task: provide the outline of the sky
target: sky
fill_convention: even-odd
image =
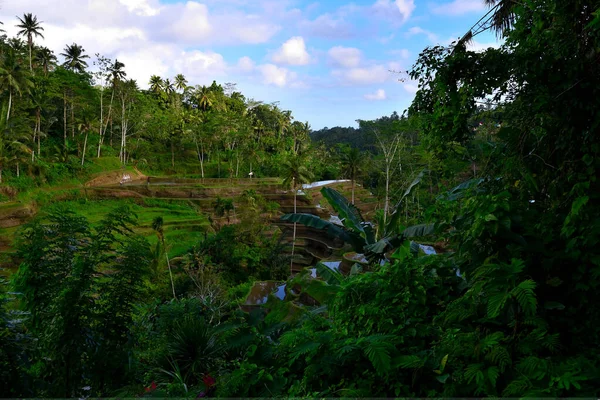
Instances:
[[[446,45],[464,35],[487,11],[483,0],[184,0],[0,0],[0,20],[9,37],[16,34],[17,16],[32,12],[42,22],[44,39],[36,38],[35,42],[60,54],[67,44],[76,43],[83,46],[92,61],[96,53],[123,62],[128,79],[135,79],[140,87],[147,88],[150,75],[172,78],[179,73],[185,74],[190,85],[232,82],[247,97],[269,103],[278,101],[281,108],[291,110],[296,121],[308,121],[314,129],[337,126],[356,126],[356,119],[370,120],[397,111],[400,115],[410,104],[418,87],[406,74],[425,46]],[[474,51],[499,46],[492,33],[478,35],[470,46]]]

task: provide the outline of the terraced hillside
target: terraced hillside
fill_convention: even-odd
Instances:
[[[128,204],[138,217],[137,231],[147,238],[154,245],[158,239],[150,224],[155,217],[163,217],[166,242],[170,244],[170,254],[174,257],[181,255],[204,236],[219,226],[238,222],[247,205],[245,199],[248,193],[259,196],[272,205],[273,212],[263,213],[261,217],[272,222],[274,227],[271,233],[281,230],[284,234],[283,239],[288,243],[287,250],[291,254],[292,225],[279,221],[281,214],[294,212],[294,193],[282,186],[279,178],[249,179],[198,179],[163,177],[147,177],[137,171],[127,174],[125,181],[123,171],[114,171],[97,176],[81,187],[75,187],[53,192],[51,198],[39,205],[34,201],[28,204],[16,202],[0,204],[0,257],[10,265],[13,244],[18,229],[38,212],[44,213],[51,207],[61,204],[86,217],[93,224],[101,220],[108,212],[122,204]],[[329,238],[324,232],[298,225],[293,269],[297,271],[324,259],[340,259],[342,252],[347,250],[342,243]],[[314,214],[327,219],[333,214],[319,192],[323,184],[300,190],[297,199],[297,212]],[[373,196],[358,185],[355,194],[357,207],[367,216],[372,213],[377,205]],[[231,215],[215,216],[214,204],[218,198],[233,200],[234,210]],[[326,183],[350,198],[351,182],[346,182]]]

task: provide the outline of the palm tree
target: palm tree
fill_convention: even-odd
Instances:
[[[33,36],[38,36],[44,39],[44,36],[40,33],[45,29],[40,25],[42,21],[38,21],[36,16],[34,16],[30,13],[23,14],[23,18],[17,17],[21,23],[16,26],[21,29],[16,35],[21,36],[27,37],[27,41],[29,49],[29,59],[30,71],[33,71],[32,62]]]
[[[197,88],[195,96],[198,103],[198,106],[204,111],[208,110],[207,109],[207,108],[211,107],[213,102],[212,96],[210,90],[205,86],[200,87],[202,88],[198,87]]]
[[[110,75],[112,76],[112,80],[113,90],[116,85],[126,77],[126,73],[123,69],[125,66],[125,64],[115,59],[115,62],[110,66],[109,71]]]
[[[293,156],[284,163],[284,178],[283,185],[286,187],[291,187],[294,193],[294,214],[297,214],[297,186],[311,181],[312,175],[303,163],[300,157],[297,156]],[[293,228],[292,251],[290,262],[290,273],[292,273],[293,260],[295,247],[296,233],[296,222],[294,222]]]
[[[150,91],[157,94],[162,91],[163,85],[163,81],[161,77],[157,75],[152,75],[149,82],[150,87]]]
[[[173,277],[167,250],[165,244],[164,232],[163,227],[164,222],[162,217],[159,216],[154,219],[152,223],[152,229],[156,232],[159,239],[162,244],[165,254],[171,282],[173,295],[175,300],[177,299],[175,290]]]
[[[187,87],[187,80],[184,76],[183,74],[179,74],[175,76],[175,87],[183,92]]]
[[[82,46],[73,43],[73,44],[65,46],[64,53],[60,53],[65,59],[63,66],[69,70],[78,72],[83,73],[88,66],[87,62],[84,60],[90,57],[84,53],[85,51]]]
[[[175,90],[173,83],[172,83],[168,78],[163,81],[163,90],[164,90],[166,94],[170,96]]]
[[[357,176],[360,172],[361,165],[363,160],[359,150],[354,147],[348,151],[343,153],[341,159],[344,172],[352,181],[352,187],[351,202],[354,206],[355,202],[355,181]]]
[[[492,17],[492,27],[497,33],[500,36],[514,25],[515,18],[514,9],[520,3],[515,0],[483,0],[487,7],[496,8]]]
[[[49,49],[45,47],[41,47],[43,48],[38,49],[36,55],[36,61],[42,69],[45,75],[47,75],[49,71],[53,68],[57,61],[57,59],[53,52]]]
[[[21,95],[23,92],[27,93],[33,85],[29,78],[28,74],[22,67],[18,61],[14,52],[11,48],[6,54],[0,69],[0,89],[8,91],[8,104],[6,118],[8,122],[10,116],[13,94]]]

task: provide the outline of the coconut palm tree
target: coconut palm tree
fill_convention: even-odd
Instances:
[[[14,51],[11,48],[5,55],[2,65],[0,67],[0,90],[4,90],[8,92],[8,104],[6,117],[7,121],[9,120],[13,99],[13,94],[21,95],[23,93],[27,93],[33,86],[33,84],[29,78],[28,72],[22,68],[21,64],[18,61]]]
[[[187,80],[183,74],[179,74],[175,76],[175,88],[182,91],[183,92],[187,87]]]
[[[175,88],[172,82],[168,79],[168,78],[163,81],[163,89],[167,95],[171,96],[170,95],[175,92]]]
[[[495,10],[492,19],[492,28],[501,36],[504,32],[512,27],[515,20],[515,15],[514,13],[515,7],[520,3],[515,0],[483,0],[487,7],[495,8]]]
[[[350,150],[343,153],[341,159],[343,168],[345,175],[351,179],[352,183],[351,203],[354,205],[355,203],[355,181],[360,171],[363,159],[359,150],[353,147]]]
[[[213,98],[212,94],[209,89],[205,86],[201,86],[203,87],[197,87],[195,95],[198,105],[203,111],[207,111],[207,108],[211,107],[213,102]]]
[[[37,17],[29,13],[23,14],[23,18],[17,17],[21,23],[15,26],[22,29],[17,33],[18,36],[22,36],[26,37],[29,49],[29,59],[30,71],[33,71],[32,64],[33,36],[38,36],[44,38],[41,32],[45,29],[41,25],[42,22],[37,20]]]
[[[46,76],[50,70],[54,67],[57,61],[57,58],[51,50],[45,47],[42,47],[37,50],[35,58],[37,63],[42,69]]]
[[[64,53],[60,53],[65,59],[63,66],[69,70],[81,73],[83,73],[88,66],[87,62],[84,60],[90,57],[84,53],[85,51],[82,46],[73,43],[73,44],[65,46]]]
[[[162,91],[163,85],[163,81],[161,77],[157,75],[152,75],[149,82],[150,87],[150,91],[157,94]]]
[[[119,81],[120,82],[126,77],[126,73],[123,69],[125,66],[125,64],[115,59],[115,62],[110,66],[108,71],[112,78],[113,91]]]
[[[304,183],[309,183],[313,176],[303,163],[303,160],[297,156],[293,156],[284,163],[284,178],[283,185],[286,187],[291,187],[294,194],[294,214],[297,214],[297,189],[298,185],[302,185]],[[292,273],[293,259],[295,247],[296,233],[296,222],[294,222],[293,228],[292,251],[290,262],[290,273]]]

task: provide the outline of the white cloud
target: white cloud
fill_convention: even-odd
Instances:
[[[342,84],[349,85],[358,85],[379,84],[388,81],[391,76],[389,69],[382,65],[372,65],[374,66],[362,67],[358,67],[342,70],[335,70],[331,73],[340,80]]]
[[[347,68],[357,67],[361,63],[362,54],[360,50],[356,48],[339,46],[336,46],[331,48],[328,52],[329,57],[332,63],[337,66]]]
[[[416,26],[409,29],[405,36],[407,37],[411,37],[417,35],[421,35],[421,34],[426,36],[430,42],[437,42],[438,40],[438,36],[434,33],[417,26]]]
[[[418,86],[416,83],[412,82],[404,82],[403,85],[404,90],[408,92],[408,93],[415,94],[418,90]]]
[[[172,20],[167,31],[172,33],[176,39],[188,42],[203,41],[208,38],[212,31],[212,27],[209,21],[208,9],[206,5],[190,1],[188,1],[180,12],[178,18]]]
[[[387,99],[385,91],[383,89],[379,89],[374,92],[375,93],[370,93],[365,95],[364,98],[371,101],[378,101]]]
[[[159,8],[150,4],[148,0],[119,0],[121,4],[125,5],[129,12],[133,12],[138,15],[145,16],[153,16],[159,14]]]
[[[306,46],[304,40],[301,36],[295,36],[286,41],[272,56],[273,61],[280,64],[295,65],[305,65],[311,62],[311,58],[306,49]]]
[[[431,6],[431,9],[434,14],[447,15],[455,16],[475,12],[482,12],[485,8],[485,3],[481,0],[455,0],[449,3],[438,4]]]
[[[247,56],[243,56],[238,60],[237,67],[239,69],[242,71],[247,72],[251,71],[254,69],[255,65],[254,61],[249,57]]]
[[[273,64],[264,64],[257,67],[260,72],[262,76],[263,83],[273,85],[280,87],[284,87],[290,84],[292,80],[296,79],[296,74],[283,67],[279,67]]]
[[[408,21],[416,7],[413,0],[377,0],[375,4],[373,4],[372,8],[375,14],[386,19],[390,19],[401,24],[402,24]]]
[[[352,25],[348,23],[341,17],[335,17],[327,13],[319,16],[313,20],[304,20],[299,23],[300,30],[310,36],[322,37],[332,39],[346,39],[352,37],[354,34],[354,29]]]

